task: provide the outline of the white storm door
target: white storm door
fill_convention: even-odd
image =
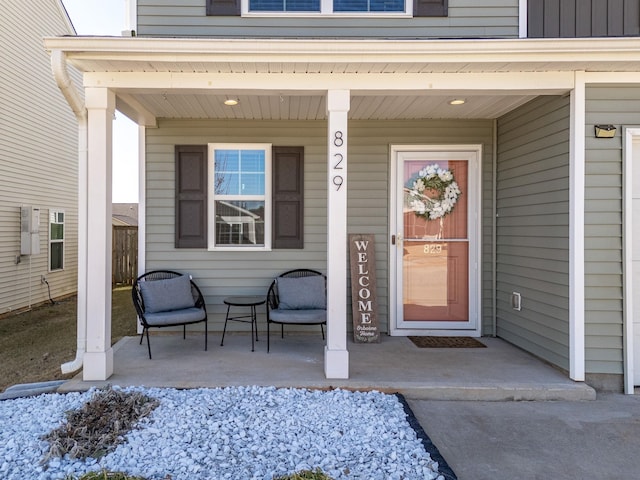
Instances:
[[[400,146],[392,148],[392,193],[392,285],[395,313],[392,323],[392,334],[400,335],[428,334],[431,330],[441,334],[480,335],[479,306],[479,251],[480,173],[479,168],[480,146],[445,146]]]

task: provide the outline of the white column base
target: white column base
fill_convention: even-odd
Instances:
[[[87,352],[84,354],[83,365],[83,381],[100,381],[107,380],[113,373],[113,349],[109,348],[106,352]]]
[[[325,346],[325,352],[324,356],[325,360],[325,375],[327,379],[349,379],[349,354],[348,350],[330,350],[328,346]]]

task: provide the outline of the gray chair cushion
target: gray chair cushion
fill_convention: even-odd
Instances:
[[[158,280],[146,280],[139,283],[141,293],[144,304],[145,313],[153,313],[184,309],[194,307],[195,302],[191,292],[191,286],[189,277],[185,275],[168,279]]]
[[[162,326],[198,322],[204,320],[205,316],[205,311],[201,308],[192,307],[192,308],[181,309],[181,310],[165,311],[154,313],[145,313],[144,318],[149,326]]]
[[[317,324],[326,322],[326,309],[320,309],[293,310],[289,309],[275,309],[270,311],[269,316],[270,320],[279,323],[306,324]]]
[[[277,282],[279,303],[278,309],[283,310],[299,310],[326,309],[326,302],[325,281],[323,276],[319,275],[295,278],[291,277],[278,277],[276,281]]]

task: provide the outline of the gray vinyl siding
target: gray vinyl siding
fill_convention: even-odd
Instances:
[[[540,97],[499,119],[498,127],[497,200],[497,261],[496,265],[497,331],[498,336],[564,369],[568,369],[569,347],[569,138],[570,119],[569,98]],[[514,290],[522,294],[522,311],[511,309],[511,295]]]
[[[49,298],[46,284],[41,284],[40,275],[46,275],[53,298],[76,292],[77,281],[77,121],[56,85],[51,72],[50,59],[43,47],[42,38],[47,36],[71,34],[56,0],[3,1],[0,28],[0,135],[0,315],[45,301]],[[19,264],[16,260],[20,251],[20,205],[32,205],[40,208],[40,255],[21,256]],[[65,214],[65,267],[64,271],[48,272],[49,249],[48,244],[49,227],[48,217],[50,209],[64,210]]]
[[[158,129],[147,129],[146,199],[147,231],[146,242],[147,246],[146,269],[170,268],[191,273],[202,289],[212,316],[212,329],[221,329],[225,311],[223,300],[225,296],[243,294],[265,295],[271,280],[283,271],[296,268],[312,268],[326,272],[327,190],[327,126],[325,121],[270,121],[160,120]],[[304,229],[304,250],[274,250],[270,252],[219,252],[200,249],[174,249],[174,145],[205,144],[218,141],[231,142],[264,142],[279,146],[303,146],[305,152]],[[389,148],[390,144],[483,144],[485,176],[483,190],[491,191],[492,121],[426,121],[353,121],[349,123],[348,170],[348,233],[374,234],[376,245],[376,267],[378,299],[382,332],[388,330],[389,293]],[[491,304],[491,268],[490,229],[486,229],[483,243],[488,246],[483,251],[483,306]],[[484,309],[484,324],[491,328],[491,307]],[[490,223],[490,202],[485,209],[486,221]],[[350,290],[346,299],[350,303]],[[345,264],[345,276],[349,270]],[[231,327],[241,329],[242,325]]]
[[[205,0],[186,0],[179,2],[164,0],[137,0],[137,35],[148,37],[231,37],[254,38],[258,37],[323,38],[518,38],[518,0],[486,0],[479,2],[472,0],[449,0],[449,17],[431,18],[347,18],[329,17],[325,18],[297,17],[220,17],[206,16]]]
[[[586,371],[590,373],[623,374],[623,272],[622,237],[623,160],[622,156],[623,140],[621,126],[640,126],[640,85],[588,85],[586,91],[586,154],[585,237],[585,279]],[[599,139],[594,137],[594,124],[614,124],[619,129],[613,139]]]

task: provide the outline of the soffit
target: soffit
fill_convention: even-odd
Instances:
[[[157,118],[187,118],[202,119],[206,118],[268,120],[326,120],[326,104],[324,95],[259,95],[230,92],[230,94],[189,94],[151,93],[134,95],[134,99]],[[349,118],[355,120],[379,120],[460,118],[477,119],[496,118],[534,98],[534,95],[465,95],[466,104],[453,106],[448,103],[455,96],[451,95],[388,95],[352,95]],[[239,99],[239,104],[231,107],[224,105],[224,99],[231,97]]]

